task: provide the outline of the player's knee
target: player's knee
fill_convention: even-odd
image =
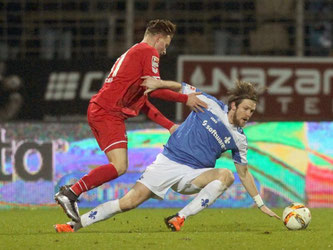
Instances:
[[[227,169],[219,169],[218,176],[219,174],[219,178],[218,179],[222,182],[228,187],[232,185],[235,179],[235,178],[231,170]]]
[[[128,163],[126,151],[111,151],[107,153],[107,156],[109,161],[115,168],[118,174],[118,176],[122,175],[125,173],[126,173],[128,167]],[[118,152],[119,154],[116,153]],[[116,148],[115,150],[117,150]]]
[[[225,169],[226,180],[226,184],[228,187],[232,185],[235,179],[234,175],[231,170],[227,169]]]
[[[128,166],[128,164],[124,162],[115,162],[117,163],[113,163],[113,164],[117,171],[118,175],[119,176],[120,176],[126,173]]]
[[[123,212],[126,211],[131,210],[135,208],[139,205],[137,201],[135,201],[137,200],[131,197],[129,198],[124,197],[124,198],[120,200],[120,207]]]
[[[126,173],[127,169],[127,166],[122,166],[119,168],[117,168],[118,176],[120,176]]]

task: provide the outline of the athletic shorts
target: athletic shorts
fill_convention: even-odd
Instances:
[[[87,116],[89,125],[96,139],[98,144],[102,151],[107,152],[113,149],[118,148],[127,148],[127,139],[125,123],[124,118],[119,115],[110,113],[106,111],[106,110],[95,103],[90,103],[88,107]]]
[[[152,198],[163,199],[170,187],[175,191],[182,194],[192,194],[197,193],[202,189],[190,183],[193,180],[201,174],[207,171],[211,170],[211,168],[194,169],[186,165],[181,164],[171,160],[162,154],[160,153],[152,164],[148,166],[138,181],[144,185],[156,195]]]

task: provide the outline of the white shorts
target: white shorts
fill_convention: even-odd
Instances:
[[[190,167],[186,165],[181,164],[171,160],[162,154],[161,153],[157,155],[156,160],[152,164],[147,167],[145,171],[142,175],[137,182],[139,182],[143,184],[157,196],[152,198],[163,199],[169,188],[171,188],[175,191],[182,194],[191,194],[198,193],[201,189],[194,185],[190,182],[201,174],[207,171],[211,170],[211,168],[195,169]]]

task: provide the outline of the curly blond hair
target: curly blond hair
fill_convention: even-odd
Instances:
[[[253,83],[241,81],[236,81],[236,86],[228,91],[228,101],[229,111],[231,107],[230,103],[235,102],[236,107],[241,103],[243,99],[248,99],[252,100],[257,103],[258,101],[258,93]]]

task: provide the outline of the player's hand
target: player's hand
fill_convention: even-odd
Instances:
[[[169,130],[170,134],[174,133],[179,126],[178,124],[174,124]]]
[[[146,95],[151,92],[161,87],[160,81],[152,77],[148,76],[144,76],[140,78],[144,79],[145,80],[141,83],[141,87],[142,86],[146,87],[146,89],[144,93]]]
[[[266,206],[265,205],[261,207],[260,210],[264,213],[270,216],[270,217],[274,217],[278,219],[279,220],[281,220],[281,218],[275,213]]]
[[[196,92],[188,95],[188,99],[186,103],[187,106],[192,110],[196,112],[203,112],[205,111],[201,108],[208,108],[208,105],[203,101],[201,100],[196,96],[202,94],[201,92]]]

